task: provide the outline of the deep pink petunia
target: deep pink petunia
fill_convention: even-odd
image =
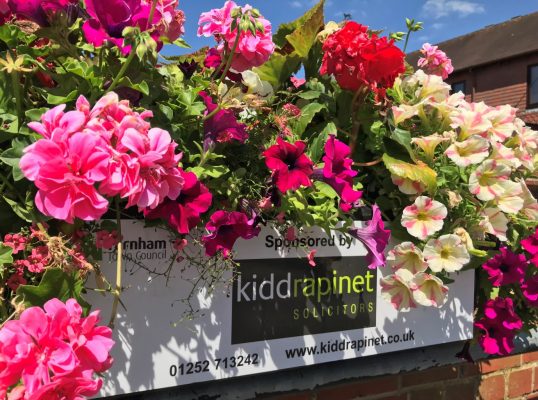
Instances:
[[[521,283],[524,279],[527,268],[527,260],[523,254],[515,254],[505,247],[502,247],[499,254],[496,255],[491,259],[482,265],[482,267],[489,275],[488,279],[492,282],[493,286],[498,287],[511,284]]]
[[[212,142],[217,142],[226,143],[235,140],[243,143],[248,139],[248,135],[246,125],[237,121],[237,120],[232,110],[226,109],[222,109],[217,112],[210,118],[204,122],[205,139],[203,143]],[[204,115],[207,115],[213,112],[217,107],[208,94],[204,92],[200,92],[199,94],[203,99],[207,109]]]
[[[538,307],[538,275],[534,275],[526,280],[521,286],[523,294],[527,303],[532,307]]]
[[[323,157],[324,165],[323,172],[324,180],[335,189],[341,198],[340,207],[343,211],[349,211],[354,203],[361,198],[362,192],[353,189],[353,179],[359,172],[352,170],[353,160],[349,157],[351,152],[350,148],[344,143],[338,140],[331,134],[325,145],[325,156]]]
[[[221,65],[222,61],[221,55],[220,54],[217,49],[213,48],[212,48],[207,51],[206,56],[204,60],[204,66],[207,68],[217,68]]]
[[[517,332],[523,325],[521,320],[514,311],[512,299],[498,297],[493,300],[488,300],[484,307],[484,316],[481,320],[476,321],[474,325],[483,332],[478,341],[486,354],[506,355],[510,354],[514,347],[513,341]]]
[[[302,186],[308,187],[312,185],[310,178],[313,172],[313,163],[305,153],[306,144],[302,141],[297,141],[293,144],[285,141],[278,136],[277,143],[264,151],[265,163],[268,168],[273,172],[273,177],[277,187],[282,193],[292,190],[298,189]]]
[[[212,257],[220,250],[224,257],[228,257],[237,239],[242,238],[247,240],[257,236],[260,232],[260,228],[255,226],[256,224],[254,218],[249,220],[246,214],[239,212],[217,211],[210,217],[210,221],[206,225],[206,230],[210,232],[202,238],[206,251],[206,255]]]
[[[66,10],[71,6],[78,4],[78,0],[7,0],[12,13],[18,17],[30,20],[42,26],[48,26],[50,15],[59,11]]]
[[[200,215],[207,211],[211,205],[212,199],[212,195],[209,191],[206,186],[199,181],[194,173],[181,171],[181,174],[184,180],[184,184],[180,194],[176,200],[167,199],[163,203],[153,210],[144,210],[144,216],[149,220],[161,218],[168,221],[169,225],[176,229],[179,234],[188,234],[200,221]]]
[[[535,232],[533,234],[526,238],[521,241],[521,244],[524,250],[528,252],[531,256],[531,262],[538,266],[538,227]]]
[[[384,252],[390,238],[391,233],[384,225],[379,207],[374,204],[372,208],[373,215],[371,221],[367,222],[367,226],[364,228],[352,228],[348,230],[349,234],[363,243],[368,250],[368,254],[366,260],[368,263],[368,268],[373,269],[384,266],[386,262]]]

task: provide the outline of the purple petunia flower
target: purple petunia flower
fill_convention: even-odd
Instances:
[[[522,285],[522,291],[525,298],[528,304],[532,307],[538,307],[538,275],[534,275],[526,280]]]
[[[389,229],[385,229],[380,210],[378,206],[374,205],[372,208],[373,214],[371,221],[368,222],[366,228],[353,228],[348,230],[348,233],[362,242],[367,248],[369,252],[367,256],[368,268],[373,269],[385,265],[386,261],[384,252],[390,238],[391,233]]]

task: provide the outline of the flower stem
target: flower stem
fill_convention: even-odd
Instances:
[[[19,131],[22,124],[23,114],[22,98],[20,90],[20,83],[19,74],[17,70],[13,70],[11,74],[13,89],[15,97],[16,103],[17,123],[18,123],[17,127],[17,131]]]
[[[121,213],[119,205],[119,197],[116,197],[115,201],[116,211],[116,219],[118,235],[117,253],[116,268],[116,287],[114,293],[114,300],[113,302],[110,320],[108,326],[113,329],[118,307],[120,301],[120,297],[122,289],[121,285],[122,279],[122,260],[123,254],[122,244],[121,221]]]
[[[133,46],[130,53],[128,57],[110,86],[107,91],[108,92],[113,91],[116,87],[125,74],[129,66],[133,60],[136,54],[136,50]]]
[[[202,118],[202,121],[206,121],[208,120],[218,113],[222,108],[220,104],[214,109],[214,110]]]
[[[157,2],[159,0],[153,0],[151,9],[149,15],[147,25],[148,23],[147,29],[149,29],[152,24],[153,19],[156,8]]]
[[[410,35],[412,31],[409,27],[406,37],[406,41],[405,39],[403,51],[405,53],[408,43]]]
[[[225,67],[221,76],[218,83],[217,88],[218,88],[226,76],[231,66],[232,61],[235,54],[242,31],[241,30],[239,25],[238,23],[237,30],[237,34],[232,48]]]

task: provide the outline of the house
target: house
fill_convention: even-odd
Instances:
[[[452,60],[454,71],[446,80],[452,87],[454,91],[461,91],[465,93],[467,101],[478,102],[483,101],[491,106],[509,104],[519,109],[518,116],[534,129],[538,129],[538,12],[527,15],[515,17],[502,23],[491,25],[479,30],[438,44],[439,48],[445,52]],[[420,53],[416,51],[407,55],[407,61],[416,68]]]

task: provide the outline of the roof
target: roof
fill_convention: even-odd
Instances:
[[[528,110],[525,110],[518,113],[518,117],[520,118],[528,125],[538,126],[538,109],[532,109]]]
[[[533,52],[538,51],[538,12],[523,16],[519,16],[498,24],[488,26],[480,30],[437,44],[451,59],[455,71],[461,70]],[[420,52],[416,51],[407,55],[407,60],[412,66],[416,67]]]

